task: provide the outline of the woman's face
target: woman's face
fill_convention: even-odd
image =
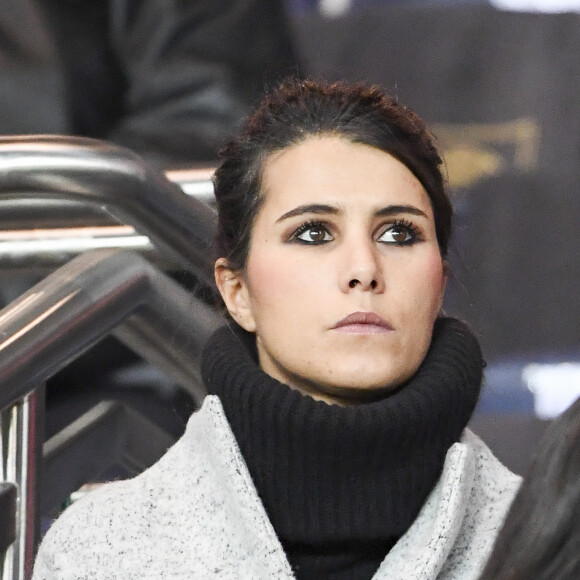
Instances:
[[[332,136],[314,137],[266,159],[263,175],[264,203],[256,218],[245,272],[236,273],[223,268],[225,260],[217,260],[216,280],[232,317],[245,329],[255,333],[261,368],[269,375],[316,398],[335,403],[381,395],[405,382],[415,373],[429,348],[434,322],[441,307],[446,281],[446,270],[437,244],[433,213],[427,191],[405,165],[381,150]]]

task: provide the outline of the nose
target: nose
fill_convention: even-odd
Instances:
[[[346,293],[350,292],[356,289],[363,291],[369,291],[379,293],[384,290],[385,285],[381,262],[373,243],[371,239],[368,242],[349,245],[346,247],[342,259],[341,290]]]

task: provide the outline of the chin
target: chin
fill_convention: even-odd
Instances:
[[[318,390],[332,396],[353,400],[369,400],[382,398],[394,392],[405,380],[392,377],[369,378],[366,380],[359,375],[351,380],[344,380],[339,383],[325,384],[318,384]]]
[[[351,391],[360,391],[364,393],[371,391],[390,391],[394,390],[404,383],[413,375],[416,370],[408,365],[386,365],[382,368],[376,366],[376,358],[362,362],[358,361],[358,364],[351,364],[346,359],[343,369],[337,368],[328,384],[329,386]]]
[[[388,397],[393,393],[393,389],[387,388],[370,388],[338,387],[328,387],[323,390],[319,388],[318,394],[310,393],[315,399],[323,400],[332,404],[338,404],[344,406],[352,405],[379,400]]]

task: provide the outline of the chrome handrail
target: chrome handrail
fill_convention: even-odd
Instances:
[[[40,535],[39,508],[40,503],[39,470],[42,459],[44,386],[35,387],[21,400],[7,409],[0,411],[1,472],[1,479],[15,486],[16,495],[13,499],[13,518],[12,522],[0,521],[1,526],[14,525],[14,537],[4,553],[4,557],[0,568],[0,577],[4,580],[27,580],[31,577],[36,546]]]
[[[111,332],[135,351],[167,372],[200,401],[204,395],[198,368],[200,349],[208,335],[221,323],[221,319],[212,309],[138,255],[115,250],[101,250],[83,254],[60,268],[30,289],[0,312],[0,409],[23,397],[34,385],[45,380],[104,336]]]
[[[3,230],[14,232],[41,229],[50,229],[54,230],[85,226],[102,227],[116,226],[120,223],[99,206],[91,206],[86,203],[64,199],[38,199],[34,197],[20,197],[3,199],[0,205],[0,221]],[[168,170],[164,172],[165,178],[179,186],[184,193],[213,207],[215,200],[212,178],[215,168],[208,166],[197,168],[178,170]]]
[[[52,136],[18,136],[0,138],[0,200],[5,211],[13,216],[21,203],[33,199],[49,201],[80,202],[104,209],[122,223],[133,226],[137,232],[148,237],[158,249],[165,250],[187,268],[192,269],[200,281],[211,285],[213,278],[212,267],[208,260],[215,229],[215,211],[206,203],[186,193],[162,173],[152,169],[138,156],[131,151],[102,141],[87,138]],[[200,170],[200,179],[208,190],[207,170]],[[187,173],[174,172],[174,177],[184,179]]]

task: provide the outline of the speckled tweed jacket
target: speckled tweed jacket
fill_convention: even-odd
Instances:
[[[47,534],[37,556],[33,579],[125,580],[140,579],[291,579],[293,574],[284,552],[257,493],[217,396],[207,396],[200,410],[191,417],[184,435],[157,463],[134,479],[105,485],[68,508]],[[442,475],[412,526],[388,554],[373,577],[377,580],[474,580],[478,577],[521,479],[507,470],[475,435],[466,429],[461,442],[454,444],[448,452]]]

